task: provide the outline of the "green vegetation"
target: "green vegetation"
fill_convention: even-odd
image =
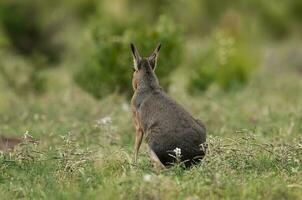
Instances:
[[[130,43],[134,41],[139,44],[139,48],[143,52],[142,56],[149,56],[155,47],[157,42],[162,42],[165,46],[160,56],[166,59],[159,59],[159,64],[165,66],[165,67],[157,69],[157,74],[161,80],[162,86],[166,89],[168,88],[170,81],[170,75],[180,64],[182,52],[182,32],[171,20],[164,16],[159,18],[158,22],[153,25],[128,24],[128,25],[111,22],[106,24],[102,23],[92,29],[92,40],[93,44],[91,56],[88,56],[80,70],[76,73],[75,78],[77,84],[82,88],[97,98],[103,97],[113,92],[131,95],[131,82],[128,78],[132,76],[131,64],[132,58],[129,53]],[[103,27],[111,27],[108,29],[103,30]]]
[[[121,96],[112,95],[100,101],[96,101],[81,90],[74,88],[72,81],[59,83],[45,96],[29,100],[25,103],[8,90],[2,90],[0,103],[1,113],[1,134],[19,136],[28,130],[31,135],[40,140],[40,145],[26,144],[21,146],[15,152],[8,154],[1,154],[0,193],[4,199],[24,198],[53,199],[99,199],[144,199],[148,198],[175,199],[195,198],[210,199],[232,198],[239,199],[274,199],[278,198],[297,199],[301,198],[302,168],[301,130],[302,94],[297,92],[302,86],[300,75],[287,71],[281,73],[271,73],[271,67],[254,76],[246,89],[226,94],[214,88],[209,89],[202,97],[192,97],[185,95],[179,90],[174,91],[173,96],[197,117],[203,119],[207,125],[209,136],[209,152],[203,163],[189,170],[184,170],[178,167],[165,171],[156,171],[149,162],[145,147],[141,148],[138,166],[132,166],[132,150],[134,139],[134,131],[127,101]],[[56,80],[56,74],[49,74],[50,79]]]
[[[40,94],[46,91],[46,81],[43,75],[44,70],[55,66],[54,64],[58,63],[62,54],[62,48],[64,44],[57,41],[59,18],[51,19],[45,14],[50,14],[51,10],[56,8],[54,7],[36,0],[29,0],[25,1],[4,1],[0,3],[0,23],[2,26],[3,37],[6,42],[0,45],[4,51],[0,50],[2,57],[6,58],[0,65],[0,73],[8,87],[9,87],[18,94],[23,95],[27,93],[33,93]],[[11,62],[11,60],[18,60],[15,62]]]
[[[130,0],[57,0],[51,1],[29,0],[0,1],[0,136],[20,138],[28,133],[38,140],[38,145],[25,140],[12,151],[0,151],[0,199],[7,199],[214,199],[301,199],[302,193],[302,90],[301,11],[302,5],[300,0],[294,0],[281,2],[256,0],[243,1],[193,0],[136,1]],[[132,121],[129,100],[131,93],[132,60],[129,45],[130,41],[134,43],[146,57],[155,47],[158,42],[162,43],[157,70],[159,80],[169,94],[195,116],[205,122],[208,132],[208,152],[202,163],[186,171],[179,164],[168,170],[159,171],[151,166],[144,144],[140,152],[138,166],[133,165],[134,126]]]
[[[255,54],[254,46],[250,45],[247,41],[241,38],[235,34],[224,30],[219,30],[213,34],[213,38],[210,42],[210,46],[205,50],[200,51],[197,55],[194,64],[195,69],[192,74],[193,78],[189,82],[188,88],[191,93],[197,93],[206,90],[211,84],[215,83],[220,86],[221,89],[228,90],[244,86],[249,80],[253,73],[257,69],[258,65],[259,54]]]

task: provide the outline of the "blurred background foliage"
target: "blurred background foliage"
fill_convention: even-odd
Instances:
[[[168,87],[170,82],[169,77],[175,66],[178,66],[181,60],[183,45],[181,30],[169,18],[162,16],[155,23],[150,25],[144,24],[137,26],[131,22],[128,24],[119,24],[119,22],[112,22],[109,24],[96,22],[97,25],[93,24],[92,33],[92,39],[93,47],[91,48],[92,54],[87,56],[82,67],[75,75],[76,83],[84,89],[89,92],[97,98],[103,97],[113,92],[123,93],[129,95],[132,93],[131,79],[132,75],[131,62],[129,62],[132,58],[129,52],[129,44],[132,42],[136,42],[143,56],[149,56],[155,48],[156,41],[159,41],[165,45],[165,49],[161,53],[161,59],[159,59],[160,66],[157,70],[161,84],[164,88]],[[109,29],[105,29],[102,27],[112,27]]]
[[[163,44],[159,61],[159,66],[156,70],[162,85],[165,89],[170,90],[172,73],[179,71],[188,79],[186,87],[189,94],[202,94],[209,86],[216,85],[222,90],[227,91],[242,88],[261,65],[263,52],[266,47],[294,39],[301,39],[302,27],[302,2],[298,0],[281,1],[269,0],[265,1],[259,0],[227,0],[222,2],[217,0],[148,0],[144,1],[124,0],[55,0],[51,1],[29,0],[5,0],[0,2],[0,81],[18,95],[43,94],[49,87],[47,75],[49,71],[54,72],[57,80],[62,79],[64,72],[79,87],[96,98],[102,98],[112,93],[118,93],[128,95],[132,92],[131,83],[132,61],[128,43],[134,42],[139,48],[144,56],[148,56],[159,41]],[[286,58],[291,64],[293,70],[302,71],[300,52],[291,49],[283,51]]]

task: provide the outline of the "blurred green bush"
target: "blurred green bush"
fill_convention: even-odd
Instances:
[[[244,34],[239,21],[235,20],[239,17],[235,14],[225,15],[223,21],[218,29],[213,32],[210,41],[210,45],[204,50],[200,50],[193,64],[195,67],[192,74],[192,77],[189,82],[188,87],[189,92],[194,94],[202,92],[208,88],[212,84],[217,84],[222,90],[228,90],[241,87],[247,83],[252,73],[257,67],[259,56],[255,53],[255,49],[251,44],[252,39],[248,40],[246,38],[247,34]]]
[[[0,52],[5,52],[0,58],[1,74],[3,78],[11,88],[27,88],[32,87],[32,89],[15,89],[40,93],[45,90],[46,80],[42,75],[46,69],[58,66],[62,60],[75,68],[80,68],[75,74],[67,65],[60,65],[70,71],[76,83],[83,89],[99,99],[113,92],[124,93],[130,95],[131,91],[131,55],[129,51],[129,43],[134,42],[146,57],[153,49],[157,42],[161,42],[163,47],[159,59],[159,66],[156,70],[162,86],[167,89],[170,83],[169,77],[171,72],[183,62],[182,66],[194,65],[193,76],[189,84],[190,91],[200,91],[204,90],[213,83],[218,85],[225,90],[244,85],[248,81],[257,62],[257,57],[254,53],[254,42],[263,46],[293,37],[301,35],[302,5],[302,0],[279,1],[271,0],[249,0],[245,1],[233,0],[222,1],[216,0],[174,0],[148,0],[141,2],[130,0],[54,0],[50,1],[34,0],[5,0],[0,2]],[[227,14],[232,12],[237,14],[240,19],[242,26],[240,31],[226,31],[226,27],[237,27],[232,25],[222,25],[221,22]],[[191,59],[192,52],[191,47],[200,43],[209,43],[209,47],[202,47],[207,50],[199,50],[196,57]],[[84,48],[78,47],[84,43],[86,32],[90,32],[92,47],[85,43]],[[10,55],[13,61],[8,65],[2,61],[7,59],[5,55]],[[300,66],[299,56],[295,56],[297,59],[293,65]],[[182,52],[183,40],[188,48]],[[24,73],[28,78],[22,79]]]
[[[4,83],[11,91],[20,96],[25,96],[29,94],[43,94],[46,90],[46,86],[47,80],[43,73],[43,70],[37,69],[32,66],[39,66],[38,63],[36,65],[32,65],[32,63],[19,56],[6,54],[0,51],[0,56],[5,56],[6,59],[0,62],[0,77],[4,82]]]
[[[63,50],[63,44],[58,42],[57,39],[58,32],[62,22],[59,19],[53,20],[51,16],[56,4],[54,4],[37,0],[25,0],[21,1],[15,0],[10,1],[0,1],[0,22],[1,32],[0,49],[1,56],[5,57],[5,60],[0,61],[0,74],[5,83],[11,90],[20,95],[33,93],[36,94],[40,94],[44,92],[46,88],[46,78],[42,75],[44,70],[55,66],[60,61]]]
[[[45,15],[46,9],[49,9],[48,4],[35,0],[29,0],[19,1],[13,0],[11,1],[2,1],[0,4],[0,22],[2,26],[4,32],[9,41],[11,46],[16,52],[28,57],[42,59],[48,62],[52,63],[58,61],[60,57],[62,49],[62,46],[55,42],[55,37],[58,30],[58,24],[46,23]]]
[[[129,25],[114,23],[110,25],[106,25],[99,22],[97,26],[93,28],[92,35],[92,39],[94,44],[91,55],[87,57],[85,62],[79,71],[75,74],[74,78],[77,84],[83,89],[91,94],[96,98],[100,98],[114,92],[130,95],[132,92],[131,80],[132,74],[132,60],[129,46],[131,42],[135,43],[143,56],[149,56],[155,48],[157,43],[160,42],[163,44],[158,62],[159,67],[156,70],[156,74],[158,75],[161,85],[167,89],[170,83],[170,73],[174,71],[180,64],[183,46],[182,35],[182,30],[168,18],[163,16],[153,25],[145,24],[131,24]]]

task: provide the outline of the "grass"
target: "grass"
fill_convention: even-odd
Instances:
[[[226,93],[213,86],[202,96],[189,96],[182,91],[182,82],[175,82],[176,86],[172,88],[171,95],[197,117],[203,120],[208,130],[209,151],[202,164],[185,171],[178,165],[169,170],[158,171],[150,165],[144,145],[140,152],[139,162],[137,166],[132,165],[132,150],[134,139],[134,130],[129,109],[129,101],[123,97],[114,94],[100,101],[95,100],[73,85],[64,69],[56,69],[48,72],[51,86],[46,94],[40,97],[31,96],[20,98],[0,83],[0,133],[9,136],[21,136],[27,131],[41,142],[37,145],[29,143],[20,144],[13,152],[0,154],[0,199],[172,199],[302,199],[302,91],[302,75],[286,69],[275,69],[265,65],[253,78],[246,88]],[[182,73],[175,73],[176,80]]]

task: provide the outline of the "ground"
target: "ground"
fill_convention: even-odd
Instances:
[[[39,141],[39,145],[25,142],[12,152],[0,154],[0,199],[14,199],[18,198],[35,199],[203,199],[302,199],[302,74],[290,69],[269,67],[264,64],[257,71],[247,86],[235,91],[224,92],[214,86],[200,96],[191,96],[182,90],[182,72],[176,72],[170,94],[192,114],[203,121],[207,127],[209,148],[208,153],[203,162],[189,170],[185,170],[178,165],[168,170],[156,170],[150,164],[144,144],[140,152],[138,164],[133,166],[134,127],[132,122],[128,99],[115,94],[101,100],[96,100],[75,86],[68,75],[67,69],[54,69],[47,72],[50,79],[48,92],[41,96],[20,97],[0,83],[0,134],[12,137],[21,137],[27,132]]]

